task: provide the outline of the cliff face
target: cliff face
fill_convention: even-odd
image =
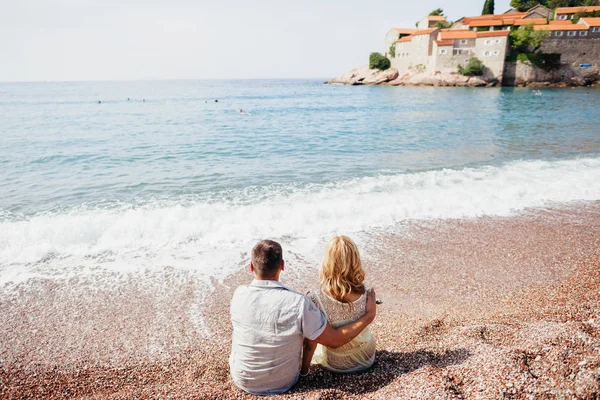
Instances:
[[[504,73],[503,85],[508,86],[527,86],[531,87],[550,86],[558,87],[567,86],[577,86],[600,85],[600,69],[596,64],[589,67],[581,67],[579,63],[569,64],[562,64],[558,69],[547,71],[525,62],[520,61],[516,62],[506,62]]]
[[[331,84],[356,85],[375,85],[398,86],[467,86],[471,87],[494,86],[499,82],[485,80],[480,77],[471,77],[460,75],[457,73],[434,73],[420,72],[416,71],[407,73],[401,76],[396,68],[390,68],[384,71],[373,69],[369,69],[366,65],[352,70],[341,76],[333,79],[326,83]]]

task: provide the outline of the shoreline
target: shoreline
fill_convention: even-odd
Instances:
[[[538,88],[593,87],[600,87],[600,82],[597,75],[571,77],[567,80],[560,81],[544,79],[528,80],[514,80],[514,84],[506,84],[502,79],[488,78],[484,76],[471,76],[461,75],[456,72],[421,72],[416,70],[401,74],[393,67],[385,70],[369,69],[366,65],[351,70],[341,76],[325,82],[325,84],[335,84],[351,86],[408,86],[459,87],[523,87]]]
[[[399,398],[430,397],[501,398],[505,396],[589,397],[600,394],[600,251],[600,201],[549,209],[530,210],[513,217],[486,217],[462,220],[437,220],[406,223],[395,233],[370,233],[360,246],[368,280],[383,301],[371,330],[377,339],[377,359],[375,367],[366,373],[350,376],[334,375],[317,367],[288,394],[273,398]],[[157,276],[132,276],[118,283],[105,276],[105,285],[98,287],[82,278],[65,281],[40,279],[20,285],[14,295],[0,299],[1,398],[122,398],[135,396],[149,398],[256,398],[239,391],[230,381],[227,361],[230,343],[228,303],[235,288],[253,279],[245,269],[208,288],[185,272],[167,268]],[[287,267],[282,281],[298,291],[314,288],[317,282],[317,269]]]

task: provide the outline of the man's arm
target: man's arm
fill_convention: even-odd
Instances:
[[[313,341],[331,348],[337,348],[349,342],[353,339],[369,325],[375,319],[376,313],[376,298],[374,289],[370,289],[367,294],[366,313],[358,320],[337,328],[334,328],[328,323],[322,334]]]
[[[306,339],[304,339],[303,350],[303,357],[301,370],[301,374],[304,375],[308,373],[311,362],[313,356],[317,346],[317,342]]]

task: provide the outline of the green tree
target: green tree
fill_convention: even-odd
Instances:
[[[442,8],[438,8],[429,13],[429,16],[444,16],[444,12]]]
[[[482,11],[482,15],[493,14],[494,14],[495,8],[495,1],[493,0],[486,0]]]
[[[596,5],[596,0],[548,0],[545,5],[551,9],[555,9],[559,7],[565,7],[586,6],[592,6]]]
[[[547,38],[550,34],[548,30],[535,30],[533,24],[522,26],[519,29],[511,31],[510,36],[512,47],[517,50],[527,51],[529,50],[534,52],[540,47],[543,40]]]
[[[438,21],[437,23],[436,21],[435,27],[441,29],[446,29],[451,27],[452,26],[452,22],[448,21]]]
[[[476,57],[469,58],[466,68],[459,64],[458,67],[458,73],[462,75],[469,76],[479,76],[483,75],[484,67],[485,67],[482,61]]]
[[[583,18],[595,18],[600,17],[600,12],[598,11],[595,11],[591,12],[575,13],[572,19],[572,20],[574,24],[579,23],[580,19]]]
[[[511,0],[510,6],[514,8],[521,12],[522,12],[526,11],[535,6],[538,4],[547,5],[547,1],[545,0]]]
[[[559,7],[568,7],[585,6],[596,5],[596,0],[511,0],[510,5],[519,11],[526,11],[538,4],[544,5],[553,10]]]
[[[392,58],[395,58],[396,56],[396,52],[395,54],[396,48],[396,43],[393,43],[389,48],[389,53]]]
[[[376,52],[374,52],[370,54],[369,61],[369,68],[372,69],[386,70],[386,69],[390,68],[391,64],[390,60],[386,57],[380,53]]]
[[[520,27],[520,29],[512,30],[509,35],[512,48],[519,52],[534,52],[540,47],[543,40],[549,36],[549,30],[535,30],[533,24],[529,24]]]

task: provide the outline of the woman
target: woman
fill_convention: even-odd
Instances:
[[[335,236],[327,245],[320,272],[320,289],[308,294],[316,305],[325,313],[330,324],[334,327],[338,327],[358,319],[365,313],[368,287],[364,282],[365,274],[362,266],[358,249],[354,242],[346,236]],[[375,357],[375,340],[368,327],[350,342],[336,349],[325,347],[309,340],[305,340],[301,374],[306,375],[312,360],[316,363],[331,371],[341,373],[351,373],[363,371],[369,368],[373,365]]]

